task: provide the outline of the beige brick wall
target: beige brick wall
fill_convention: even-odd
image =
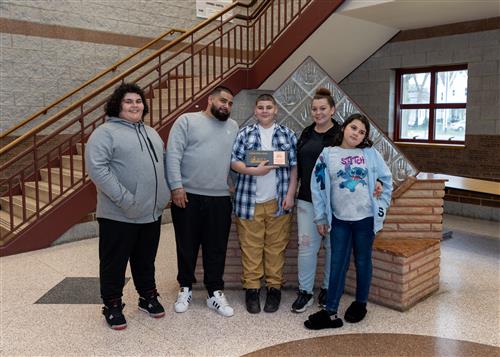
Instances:
[[[403,193],[394,199],[387,215],[383,230],[378,234],[378,238],[383,239],[390,239],[401,238],[412,239],[416,238],[421,239],[440,239],[442,235],[442,221],[444,189],[444,181],[416,181]]]
[[[440,241],[442,237],[442,224],[444,181],[434,180],[417,180],[408,186],[407,190],[394,199],[389,211],[384,228],[377,236],[373,252],[373,280],[370,295],[370,301],[402,311],[409,308],[438,289],[439,283]],[[224,279],[227,287],[241,288],[241,258],[235,225],[233,223],[230,234]],[[297,227],[295,214],[294,216],[290,240],[286,253],[284,276],[285,282],[284,287],[297,287]],[[346,282],[346,291],[352,294],[355,290],[355,271],[352,264]],[[321,250],[316,277],[316,286],[320,285],[322,278],[324,258]],[[203,278],[200,253],[196,273],[200,282]]]
[[[440,243],[436,240],[424,240],[418,239],[409,244],[408,240],[402,241],[409,248],[404,255],[396,251],[384,251],[376,242],[374,246],[373,259],[373,276],[370,290],[369,301],[402,311],[405,311],[421,300],[438,290],[439,286],[440,256]],[[356,284],[355,268],[352,262],[346,278],[346,293],[355,294]]]

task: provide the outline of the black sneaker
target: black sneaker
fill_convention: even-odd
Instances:
[[[281,290],[276,288],[268,288],[267,291],[267,295],[264,308],[264,311],[269,313],[276,312],[279,308],[280,303],[281,299]]]
[[[118,330],[122,330],[127,327],[127,323],[122,311],[125,305],[118,301],[118,302],[106,305],[102,309],[102,313],[105,317],[106,321],[111,329]]]
[[[327,294],[328,290],[323,288],[322,287],[318,296],[318,306],[323,308],[326,307],[327,299]]]
[[[304,290],[299,290],[298,295],[296,299],[292,305],[291,311],[297,313],[301,313],[305,311],[308,307],[312,306],[312,305],[314,301],[313,294],[308,293]]]
[[[260,289],[246,289],[245,296],[246,308],[249,313],[253,314],[260,313],[261,309],[260,304]]]
[[[165,311],[158,299],[159,294],[155,290],[152,294],[146,297],[139,297],[138,308],[142,311],[146,312],[152,317],[157,318],[161,318],[165,315]]]

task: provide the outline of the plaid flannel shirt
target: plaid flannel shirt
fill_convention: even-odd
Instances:
[[[291,167],[297,165],[296,146],[297,148],[297,139],[293,131],[285,126],[276,124],[273,134],[272,141],[272,146],[274,150],[288,151],[289,167],[280,167],[275,170],[277,178],[277,185],[276,189],[278,205],[278,210],[275,215],[280,216],[291,211],[282,209],[282,203],[287,193],[290,179]],[[234,209],[236,216],[242,219],[252,219],[255,211],[256,195],[256,176],[242,174],[238,173],[237,176],[235,197],[234,200]],[[240,161],[245,162],[246,154],[247,150],[261,150],[261,139],[258,124],[253,124],[240,129],[233,147],[231,161]]]

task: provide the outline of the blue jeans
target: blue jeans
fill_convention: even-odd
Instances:
[[[350,255],[352,250],[355,259],[356,273],[356,301],[363,303],[367,303],[372,274],[372,249],[374,238],[374,231],[373,233],[374,221],[372,216],[358,221],[343,221],[338,219],[334,216],[332,220],[332,229],[330,234],[332,250],[331,269],[327,299],[326,310],[338,312],[339,302],[344,290],[346,275],[349,268]]]
[[[318,254],[322,241],[325,252],[325,260],[323,276],[322,288],[328,288],[330,271],[330,264],[331,256],[330,241],[329,237],[324,238],[320,236],[313,221],[314,216],[312,203],[302,200],[297,200],[297,213],[298,235],[298,277],[299,289],[311,293],[313,292],[317,266]]]

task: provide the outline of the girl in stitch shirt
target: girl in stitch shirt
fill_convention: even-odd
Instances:
[[[338,328],[343,325],[342,319],[337,315],[339,303],[344,290],[346,275],[352,250],[354,255],[356,270],[356,299],[345,312],[344,319],[352,323],[361,321],[366,315],[366,305],[371,282],[372,270],[371,252],[375,235],[382,227],[391,198],[392,188],[392,180],[391,173],[380,154],[373,148],[369,138],[370,126],[368,119],[360,114],[353,114],[342,124],[341,133],[334,141],[334,145],[323,150],[316,162],[311,181],[311,189],[315,220],[319,234],[324,235],[330,232],[332,252],[329,284],[325,309],[311,315],[303,324],[310,329]],[[383,191],[379,198],[373,196],[377,179],[383,183]]]

